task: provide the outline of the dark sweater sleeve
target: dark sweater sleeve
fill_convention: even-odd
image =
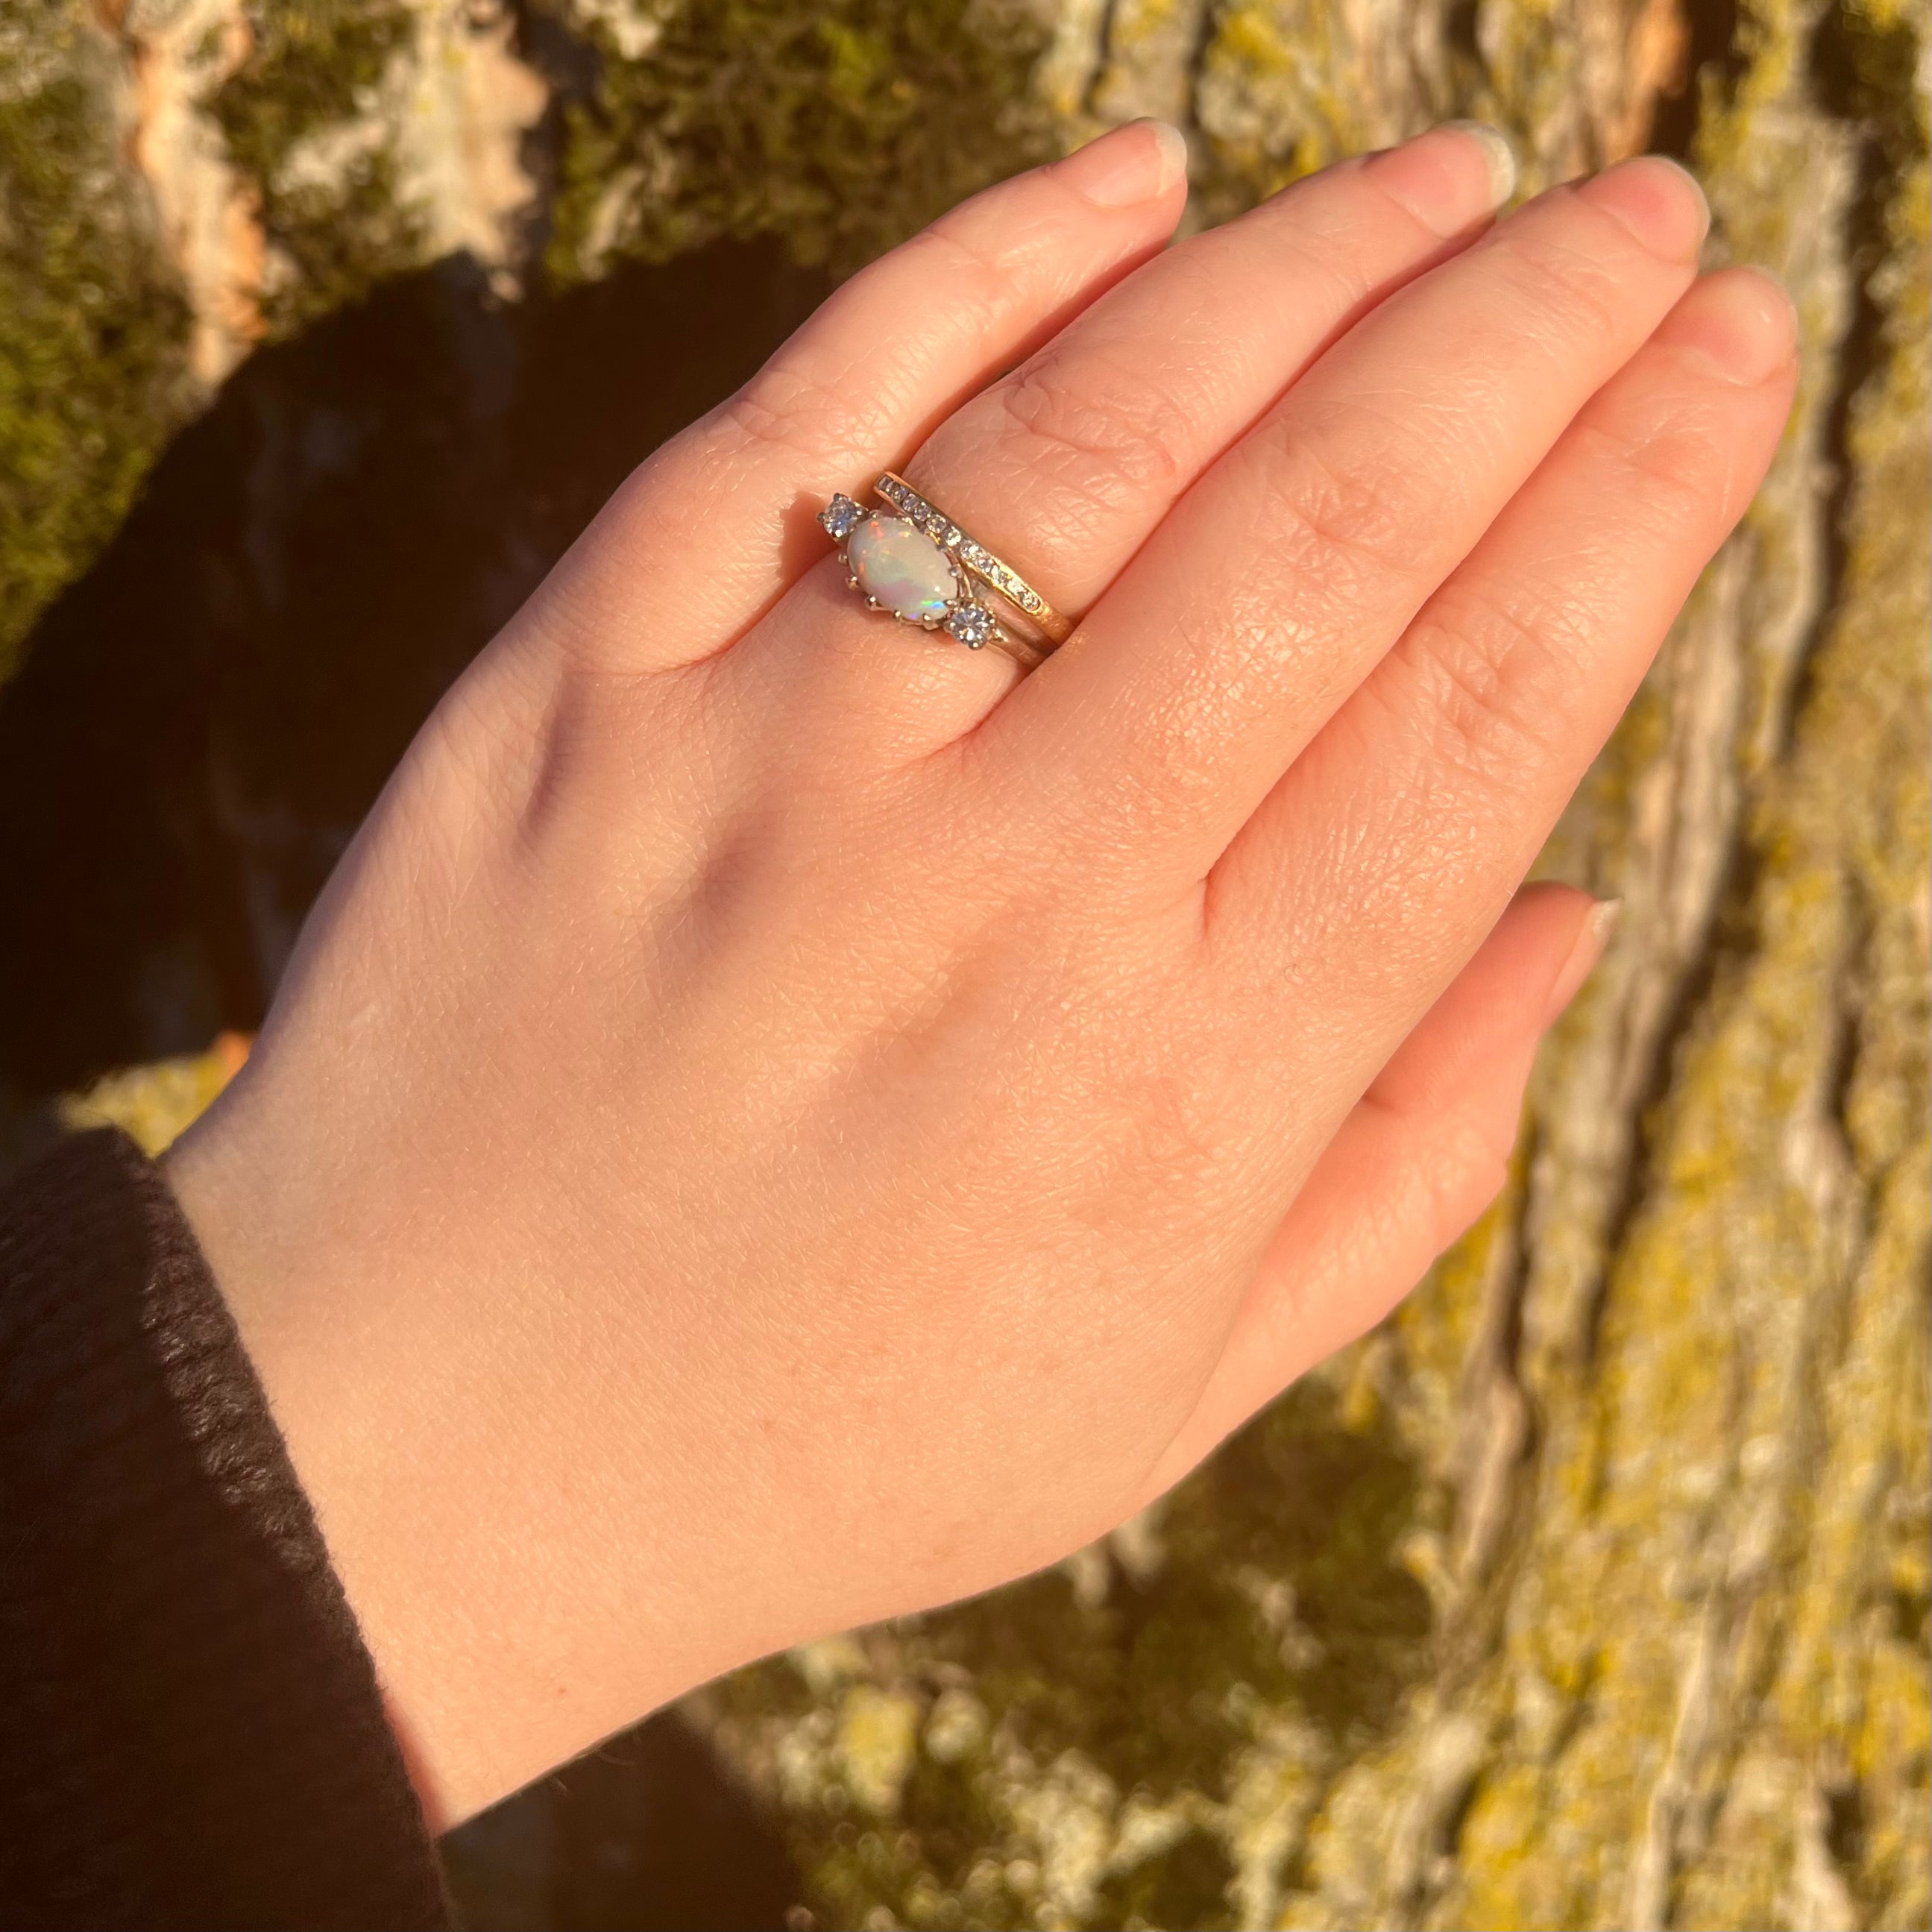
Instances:
[[[0,1924],[41,1927],[429,1928],[448,1923],[437,1863],[353,1618],[224,1303],[160,1173],[123,1134],[108,1130],[71,1138],[0,1192]]]

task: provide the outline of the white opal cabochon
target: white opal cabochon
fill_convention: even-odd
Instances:
[[[960,592],[956,567],[942,549],[914,524],[901,518],[872,516],[859,523],[848,537],[845,554],[853,574],[866,595],[896,616],[913,622],[933,622],[942,619]]]

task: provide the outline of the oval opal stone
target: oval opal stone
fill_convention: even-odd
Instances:
[[[936,622],[945,616],[948,604],[959,594],[955,566],[940,546],[911,522],[903,518],[874,516],[862,521],[850,532],[845,552],[854,575],[866,595],[897,616],[914,622]]]

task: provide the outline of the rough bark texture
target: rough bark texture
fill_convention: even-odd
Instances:
[[[386,0],[256,10],[231,0],[0,1],[0,654],[99,549],[164,438],[248,351],[452,248],[467,250],[507,296],[534,280],[554,290],[725,238],[777,233],[804,259],[848,266],[977,182],[1136,112],[1178,119],[1196,145],[1197,220],[1219,219],[1302,170],[1451,114],[1480,114],[1518,138],[1531,186],[1653,144],[1688,153],[1716,208],[1712,251],[1768,263],[1794,291],[1807,340],[1805,382],[1776,470],[1550,848],[1545,868],[1625,902],[1613,950],[1540,1065],[1508,1198],[1383,1330],[1300,1387],[1160,1508],[1049,1574],[958,1610],[812,1646],[703,1693],[686,1716],[778,1812],[811,1922],[842,1926],[1922,1928],[1928,1922],[1928,20],[1902,0],[1058,0],[1036,8],[755,0],[535,0],[521,10]],[[623,1824],[586,1852],[565,1780],[484,1822],[453,1853],[478,1923],[608,1922],[622,1886],[564,1866],[624,1861]],[[73,1111],[130,1116],[162,1141],[217,1084],[208,1061],[100,1088]]]

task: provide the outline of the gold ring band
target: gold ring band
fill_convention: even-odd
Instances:
[[[1028,670],[1034,668],[1071,632],[1072,626],[1032,586],[896,475],[889,471],[873,485],[881,508],[865,508],[843,494],[835,495],[818,520],[838,544],[849,585],[864,597],[869,608],[928,631],[943,630],[971,649],[996,645]],[[1010,608],[1024,627],[1000,621],[984,598],[986,590]]]

